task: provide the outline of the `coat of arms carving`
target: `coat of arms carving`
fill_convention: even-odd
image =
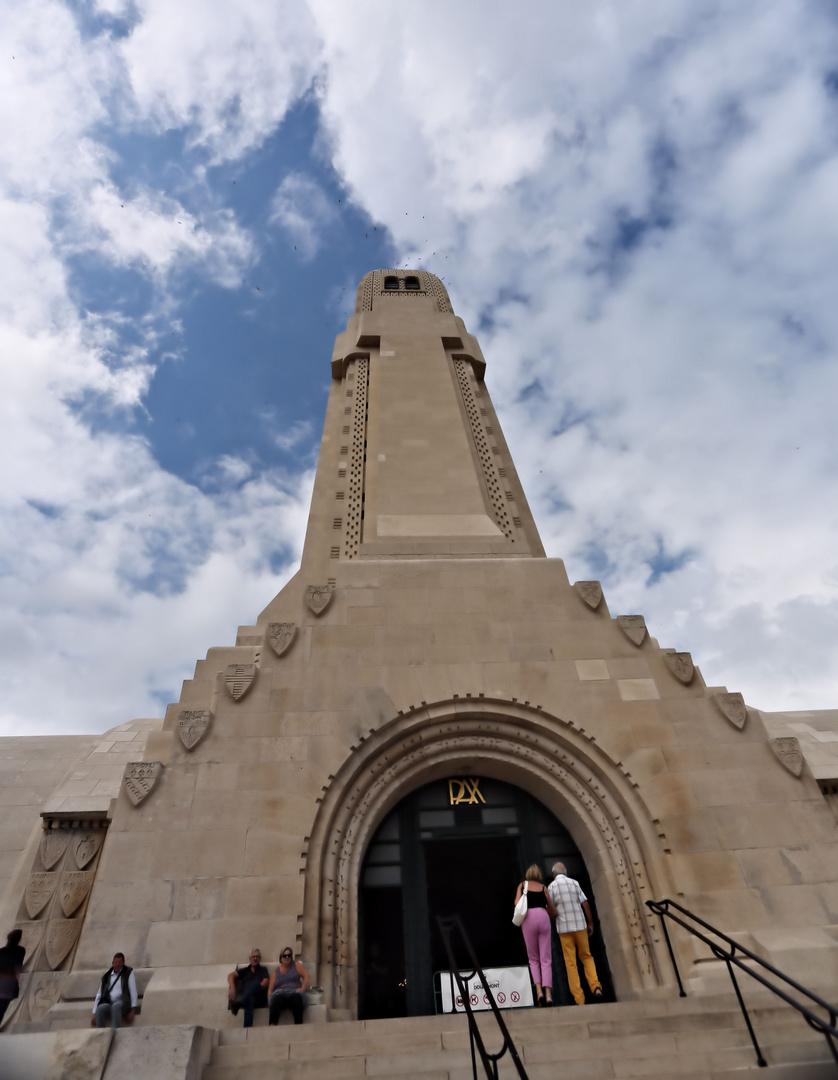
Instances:
[[[247,663],[245,664],[232,664],[227,666],[225,674],[225,686],[235,702],[241,700],[251,687],[256,675],[256,663]]]
[[[77,910],[87,897],[92,886],[94,876],[93,872],[71,871],[63,874],[59,891],[59,898],[64,915],[69,918]]]
[[[306,602],[311,611],[317,616],[321,615],[327,608],[332,598],[333,591],[329,585],[309,585],[305,592],[305,596]]]
[[[694,666],[689,652],[667,652],[662,654],[664,660],[672,674],[681,682],[686,685],[692,681],[694,673]]]
[[[83,870],[94,858],[102,844],[104,837],[104,831],[100,829],[86,830],[75,837],[73,841],[73,850],[75,862],[79,870]]]
[[[794,737],[778,737],[770,739],[773,751],[785,767],[797,778],[801,775],[803,764],[803,756],[798,739]]]
[[[181,740],[187,751],[191,751],[201,740],[205,734],[211,721],[212,713],[208,710],[185,710],[180,712],[178,719],[178,732]]]
[[[574,588],[588,606],[595,610],[598,608],[603,596],[601,585],[600,581],[578,581],[574,583]]]
[[[133,804],[137,806],[145,799],[154,787],[162,771],[162,762],[131,762],[126,765],[123,782],[126,793]]]
[[[636,646],[641,646],[646,635],[646,627],[644,615],[625,615],[623,616],[618,616],[616,620],[618,625],[626,635]]]
[[[83,923],[83,919],[58,919],[50,921],[47,931],[45,949],[48,963],[53,970],[60,966],[75,945],[80,933]]]
[[[59,875],[55,873],[38,872],[30,875],[24,894],[24,902],[29,918],[33,919],[42,912],[51,899],[57,886]]]
[[[295,638],[297,630],[296,622],[273,622],[268,625],[268,639],[276,655],[280,657],[289,649]]]
[[[716,703],[722,713],[728,721],[741,730],[744,726],[747,719],[747,708],[742,693],[717,693],[713,695]]]
[[[47,1013],[60,999],[64,981],[66,977],[64,973],[45,973],[40,972],[32,974],[29,989],[28,1007],[31,1020],[38,1022],[44,1019]]]
[[[41,941],[46,922],[42,920],[40,921],[20,921],[15,924],[15,928],[22,931],[21,945],[26,951],[24,966],[29,966]]]
[[[40,845],[40,858],[45,870],[51,870],[62,857],[66,851],[69,841],[69,832],[50,829],[45,832]]]

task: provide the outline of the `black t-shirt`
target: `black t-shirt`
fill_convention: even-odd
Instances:
[[[260,984],[264,981],[269,979],[269,974],[267,968],[259,964],[254,972],[249,965],[246,966],[236,969],[236,973],[242,984],[242,993],[255,981]]]
[[[0,975],[14,975],[17,971],[23,967],[26,951],[24,947],[20,945],[12,946],[7,946],[0,948]]]

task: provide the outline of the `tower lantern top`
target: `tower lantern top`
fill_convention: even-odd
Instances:
[[[423,270],[407,269],[377,269],[366,274],[359,284],[356,297],[355,315],[379,309],[385,304],[419,298],[431,298],[440,313],[452,313],[451,302],[446,288],[441,279],[435,275]]]

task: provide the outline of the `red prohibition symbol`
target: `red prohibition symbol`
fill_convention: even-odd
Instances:
[[[472,1006],[478,1005],[479,999],[477,994],[472,994],[470,997],[470,1002]]]
[[[497,996],[497,1002],[500,1004],[504,1004],[506,1000],[506,996],[503,992],[499,992]]]
[[[516,991],[512,991],[510,996],[513,1003],[517,1003],[520,999],[520,994]]]

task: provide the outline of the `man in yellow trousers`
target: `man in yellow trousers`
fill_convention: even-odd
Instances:
[[[596,1002],[602,1001],[603,993],[589,945],[589,936],[593,931],[593,922],[589,903],[578,882],[566,876],[566,866],[558,861],[552,866],[553,879],[547,889],[557,911],[556,926],[559,936],[571,993],[577,1005],[584,1005],[585,1001],[577,966],[577,953],[582,963],[587,983]]]

